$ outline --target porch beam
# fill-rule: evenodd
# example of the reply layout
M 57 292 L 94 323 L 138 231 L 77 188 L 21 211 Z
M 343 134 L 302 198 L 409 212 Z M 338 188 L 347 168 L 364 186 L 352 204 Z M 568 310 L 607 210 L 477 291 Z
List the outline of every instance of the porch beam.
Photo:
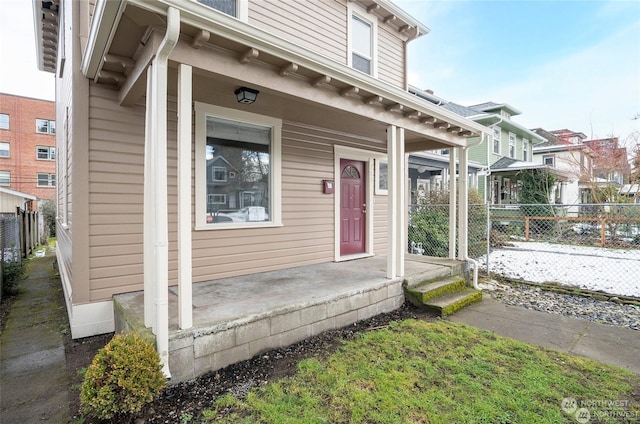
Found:
M 153 58 L 161 40 L 161 36 L 154 31 L 148 39 L 144 46 L 136 54 L 136 60 L 134 65 L 131 69 L 122 85 L 118 94 L 118 101 L 121 106 L 134 106 L 144 94 L 144 81 L 145 73 L 148 77 L 147 69 Z M 150 92 L 147 89 L 147 94 Z
M 192 245 L 191 222 L 191 180 L 192 112 L 192 67 L 181 63 L 178 68 L 178 130 L 177 139 L 178 149 L 177 153 L 178 217 L 178 324 L 180 329 L 186 329 L 192 327 L 193 317 L 192 307 L 193 303 L 192 294 Z

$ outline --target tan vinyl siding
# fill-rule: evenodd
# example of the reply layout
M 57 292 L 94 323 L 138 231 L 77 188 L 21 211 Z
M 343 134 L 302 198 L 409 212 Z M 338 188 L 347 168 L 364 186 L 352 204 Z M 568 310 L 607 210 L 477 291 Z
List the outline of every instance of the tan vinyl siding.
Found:
M 378 76 L 380 80 L 401 89 L 406 89 L 405 84 L 404 72 L 405 60 L 405 50 L 403 41 L 398 36 L 394 34 L 392 29 L 379 23 L 378 34 L 378 51 L 379 55 L 378 62 Z
M 374 196 L 374 218 L 376 222 L 373 231 L 373 241 L 374 251 L 376 255 L 386 254 L 388 243 L 387 237 L 388 209 L 388 196 L 384 195 Z
M 193 281 L 198 282 L 233 276 L 332 261 L 334 257 L 334 195 L 322 194 L 322 179 L 334 179 L 334 144 L 355 147 L 370 146 L 370 141 L 351 135 L 285 122 L 282 133 L 282 227 L 193 231 Z M 115 293 L 141 290 L 143 282 L 143 219 L 144 107 L 122 108 L 116 105 L 117 92 L 93 87 L 90 102 L 90 176 L 89 185 L 90 241 L 89 252 L 92 301 L 107 300 Z M 169 103 L 168 197 L 169 205 L 169 284 L 177 284 L 177 251 L 175 101 Z M 376 254 L 386 250 L 386 196 L 377 196 L 376 201 L 376 221 L 382 226 L 374 232 Z M 383 149 L 385 143 L 379 143 L 378 152 Z M 191 205 L 195 209 L 195 197 Z
M 90 102 L 89 151 L 89 233 L 90 237 L 89 256 L 92 301 L 107 300 L 113 293 L 140 290 L 142 282 L 142 222 L 144 154 L 144 122 L 145 112 L 143 107 L 124 108 L 116 105 L 117 92 L 93 86 L 91 92 Z
M 287 0 L 289 1 L 249 1 L 249 23 L 255 26 L 327 57 L 339 63 L 346 64 L 347 58 L 347 12 L 346 3 L 333 0 L 325 0 L 303 1 Z

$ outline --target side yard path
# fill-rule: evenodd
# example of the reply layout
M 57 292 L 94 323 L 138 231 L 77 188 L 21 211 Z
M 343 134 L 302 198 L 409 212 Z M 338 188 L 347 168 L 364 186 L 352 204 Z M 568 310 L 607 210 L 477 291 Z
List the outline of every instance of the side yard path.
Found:
M 66 423 L 69 419 L 69 386 L 66 364 L 64 344 L 64 333 L 66 329 L 65 312 L 58 299 L 62 297 L 59 280 L 54 277 L 55 252 L 49 250 L 45 257 L 29 260 L 27 267 L 28 278 L 21 282 L 22 289 L 13 302 L 4 328 L 0 336 L 0 416 L 3 423 L 35 423 L 45 421 L 57 423 Z

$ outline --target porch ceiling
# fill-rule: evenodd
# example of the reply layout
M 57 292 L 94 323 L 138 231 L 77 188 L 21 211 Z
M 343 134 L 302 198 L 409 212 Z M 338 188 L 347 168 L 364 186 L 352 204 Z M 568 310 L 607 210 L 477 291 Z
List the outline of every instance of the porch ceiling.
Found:
M 386 140 L 385 130 L 391 124 L 405 129 L 406 152 L 466 145 L 467 138 L 477 136 L 486 129 L 481 125 L 422 101 L 403 90 L 396 88 L 251 26 L 194 2 L 176 3 L 166 0 L 151 4 L 136 0 L 130 0 L 124 9 L 114 9 L 110 37 L 105 37 L 105 54 L 101 55 L 97 40 L 83 59 L 83 70 L 97 83 L 111 86 L 119 91 L 122 105 L 133 105 L 143 97 L 145 88 L 146 69 L 164 32 L 166 24 L 166 7 L 173 6 L 181 10 L 181 32 L 179 44 L 170 57 L 173 67 L 177 63 L 188 63 L 194 67 L 194 100 L 238 108 L 232 92 L 242 84 L 261 90 L 258 100 L 249 110 L 289 120 L 360 135 L 384 144 Z M 175 94 L 176 84 L 170 81 L 170 94 Z M 108 25 L 109 19 L 100 19 L 103 25 Z M 101 32 L 92 27 L 92 35 Z

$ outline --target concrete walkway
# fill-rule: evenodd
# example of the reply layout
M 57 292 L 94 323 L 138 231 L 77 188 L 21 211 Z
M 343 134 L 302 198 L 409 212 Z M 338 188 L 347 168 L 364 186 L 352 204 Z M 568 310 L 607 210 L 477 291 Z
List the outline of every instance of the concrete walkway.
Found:
M 28 278 L 20 284 L 23 290 L 17 297 L 11 308 L 5 327 L 0 336 L 0 423 L 37 423 L 45 421 L 55 423 L 65 423 L 69 421 L 69 382 L 66 370 L 66 363 L 62 330 L 66 328 L 63 305 L 61 301 L 61 284 L 54 274 L 53 264 L 55 259 L 55 252 L 49 251 L 45 257 L 31 259 L 27 265 Z
M 463 323 L 493 332 L 499 335 L 560 351 L 593 359 L 606 364 L 616 365 L 640 375 L 640 331 L 596 323 L 575 318 L 535 311 L 519 307 L 506 305 L 494 300 L 485 294 L 482 302 L 469 306 L 450 317 L 451 321 Z

